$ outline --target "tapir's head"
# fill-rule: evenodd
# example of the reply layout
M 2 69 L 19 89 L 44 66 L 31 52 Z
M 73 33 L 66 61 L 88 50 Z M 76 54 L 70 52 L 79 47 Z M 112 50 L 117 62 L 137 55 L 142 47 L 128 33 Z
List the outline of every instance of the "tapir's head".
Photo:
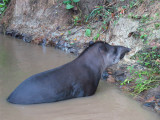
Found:
M 103 58 L 105 65 L 105 67 L 108 67 L 119 62 L 123 57 L 124 59 L 125 54 L 129 52 L 130 50 L 131 49 L 126 47 L 120 46 L 113 46 L 106 43 L 104 43 L 99 46 L 99 51 Z

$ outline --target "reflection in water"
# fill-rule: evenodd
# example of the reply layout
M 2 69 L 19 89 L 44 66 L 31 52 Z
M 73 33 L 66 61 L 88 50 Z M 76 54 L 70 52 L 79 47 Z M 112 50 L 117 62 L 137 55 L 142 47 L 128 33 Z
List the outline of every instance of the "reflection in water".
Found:
M 124 95 L 112 85 L 108 85 L 105 81 L 101 81 L 99 85 L 98 89 L 95 95 L 90 97 L 81 98 L 68 100 L 55 103 L 44 104 L 34 105 L 16 105 L 7 103 L 5 99 L 6 99 L 11 92 L 25 79 L 30 76 L 36 73 L 44 71 L 61 65 L 74 59 L 75 57 L 69 54 L 66 54 L 62 51 L 51 48 L 44 48 L 40 46 L 28 44 L 24 43 L 23 41 L 4 36 L 0 36 L 0 120 L 60 120 L 118 120 L 160 120 L 159 116 L 149 111 L 144 109 L 136 102 Z

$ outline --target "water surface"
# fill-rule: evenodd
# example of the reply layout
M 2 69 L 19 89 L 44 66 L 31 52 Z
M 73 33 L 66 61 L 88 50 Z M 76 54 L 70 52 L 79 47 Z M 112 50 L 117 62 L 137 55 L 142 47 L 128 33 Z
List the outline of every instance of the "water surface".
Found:
M 34 105 L 16 105 L 8 103 L 6 99 L 11 92 L 24 80 L 28 77 L 34 74 L 59 66 L 72 60 L 75 58 L 73 55 L 64 53 L 64 52 L 47 46 L 47 48 L 31 44 L 24 43 L 22 40 L 15 39 L 1 35 L 0 38 L 0 120 L 160 120 L 160 116 L 152 112 L 145 109 L 138 103 L 125 95 L 115 87 L 106 83 L 106 81 L 101 81 L 98 88 L 97 92 L 94 96 L 69 100 L 53 103 Z

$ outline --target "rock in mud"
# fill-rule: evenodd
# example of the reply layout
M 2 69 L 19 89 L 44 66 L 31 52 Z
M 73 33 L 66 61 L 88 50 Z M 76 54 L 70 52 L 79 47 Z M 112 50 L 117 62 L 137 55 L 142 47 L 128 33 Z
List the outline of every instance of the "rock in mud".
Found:
M 21 39 L 26 42 L 29 43 L 32 41 L 32 36 L 31 36 L 27 34 L 21 34 L 20 32 L 13 30 L 7 29 L 5 34 L 16 38 Z
M 153 108 L 154 110 L 155 106 L 155 101 L 151 101 L 153 102 L 147 102 L 143 104 L 144 106 Z
M 146 98 L 145 96 L 146 102 L 145 100 L 144 106 L 150 107 L 154 109 L 157 113 L 160 113 L 160 86 L 157 87 L 150 90 L 146 93 Z
M 23 41 L 28 42 L 26 43 L 30 43 L 32 40 L 32 36 L 25 34 L 21 35 L 23 36 Z
M 104 71 L 101 77 L 102 80 L 106 80 L 108 78 L 109 74 L 105 71 Z
M 156 105 L 155 110 L 159 115 L 160 113 L 160 107 L 158 106 L 157 107 Z
M 19 39 L 23 39 L 23 35 L 21 33 L 17 32 L 15 32 L 13 36 L 14 37 Z
M 160 86 L 157 87 L 152 89 L 148 91 L 147 92 L 145 96 L 146 96 L 145 99 L 147 100 L 154 96 L 155 96 L 156 99 L 159 99 L 160 93 Z
M 155 96 L 156 99 L 160 99 L 160 93 L 157 93 Z
M 65 41 L 61 40 L 60 39 L 56 45 L 56 48 L 63 49 L 64 47 L 64 45 Z
M 6 30 L 5 34 L 11 36 L 13 36 L 14 32 L 13 30 Z
M 7 35 L 20 39 L 24 38 L 23 37 L 23 35 L 17 31 L 8 29 L 6 31 L 6 35 Z
M 107 82 L 111 83 L 115 83 L 115 78 L 111 75 L 109 75 L 107 81 Z
M 124 71 L 121 71 L 119 70 L 115 72 L 115 75 L 116 81 L 122 82 L 126 79 L 126 75 L 125 75 Z

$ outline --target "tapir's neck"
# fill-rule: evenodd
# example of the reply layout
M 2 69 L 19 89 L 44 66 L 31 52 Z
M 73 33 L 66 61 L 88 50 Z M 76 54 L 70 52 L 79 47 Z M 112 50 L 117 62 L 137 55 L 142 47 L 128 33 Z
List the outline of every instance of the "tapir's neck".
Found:
M 98 48 L 97 49 L 93 49 L 89 50 L 85 53 L 76 59 L 76 63 L 80 63 L 81 65 L 79 66 L 83 66 L 87 67 L 95 73 L 95 74 L 98 73 L 102 74 L 102 72 L 103 72 L 105 68 L 104 67 L 104 61 L 102 55 L 99 53 Z

